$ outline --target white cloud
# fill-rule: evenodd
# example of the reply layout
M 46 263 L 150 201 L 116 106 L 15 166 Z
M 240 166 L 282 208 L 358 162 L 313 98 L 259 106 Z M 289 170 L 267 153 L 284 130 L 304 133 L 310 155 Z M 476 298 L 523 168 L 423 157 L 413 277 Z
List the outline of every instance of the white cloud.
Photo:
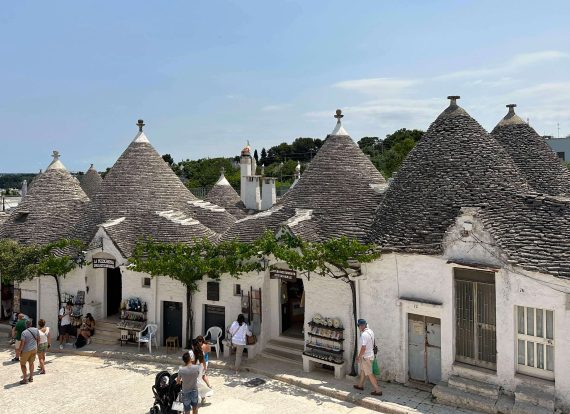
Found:
M 292 104 L 275 104 L 271 105 L 267 105 L 261 108 L 261 111 L 266 112 L 276 112 L 292 107 Z
M 368 79 L 362 79 L 342 81 L 334 84 L 333 87 L 346 90 L 375 95 L 394 95 L 406 90 L 422 82 L 418 79 L 381 78 L 370 78 Z

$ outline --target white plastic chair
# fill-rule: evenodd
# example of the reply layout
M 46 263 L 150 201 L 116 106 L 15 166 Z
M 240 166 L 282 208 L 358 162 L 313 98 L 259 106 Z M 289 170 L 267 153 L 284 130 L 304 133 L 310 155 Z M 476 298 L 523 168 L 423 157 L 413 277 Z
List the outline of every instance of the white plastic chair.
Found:
M 158 350 L 157 334 L 158 328 L 157 324 L 147 324 L 144 329 L 138 332 L 137 337 L 138 346 L 140 351 L 140 343 L 148 343 L 149 353 L 152 353 L 152 341 L 154 340 L 155 345 Z M 143 336 L 144 331 L 147 333 Z
M 220 339 L 223 333 L 222 328 L 215 326 L 209 328 L 204 336 L 204 337 L 211 348 L 215 348 L 217 357 L 217 359 L 220 359 L 219 353 L 220 351 Z M 206 339 L 210 334 L 210 340 Z

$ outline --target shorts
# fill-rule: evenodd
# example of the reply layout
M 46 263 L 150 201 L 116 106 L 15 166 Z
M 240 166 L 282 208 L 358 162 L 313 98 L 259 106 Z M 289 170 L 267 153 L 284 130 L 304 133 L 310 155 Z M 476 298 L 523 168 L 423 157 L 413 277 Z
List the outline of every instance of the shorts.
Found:
M 20 356 L 20 364 L 21 366 L 25 366 L 27 362 L 32 363 L 35 361 L 37 350 L 33 349 L 35 350 L 24 352 L 22 352 Z
M 193 408 L 198 406 L 198 391 L 196 390 L 191 390 L 189 391 L 182 391 L 182 401 L 184 406 L 184 410 L 185 412 L 189 411 Z
M 48 348 L 48 343 L 46 342 L 38 345 L 38 349 L 37 351 L 38 355 L 40 353 L 46 352 Z
M 66 324 L 68 325 L 61 325 L 60 328 L 60 335 L 64 335 L 66 334 L 71 336 L 75 336 L 76 332 L 72 325 L 70 324 Z
M 372 374 L 372 364 L 373 358 L 366 358 L 362 357 L 360 363 L 360 368 L 365 375 L 367 375 L 367 376 Z

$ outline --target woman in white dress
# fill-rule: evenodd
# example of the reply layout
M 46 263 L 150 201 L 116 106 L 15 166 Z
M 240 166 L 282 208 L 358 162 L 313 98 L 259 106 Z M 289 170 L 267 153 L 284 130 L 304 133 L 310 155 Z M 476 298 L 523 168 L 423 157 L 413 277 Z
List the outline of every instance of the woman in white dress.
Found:
M 206 370 L 206 363 L 203 351 L 201 345 L 198 341 L 193 341 L 193 345 L 192 349 L 194 356 L 194 363 L 199 365 L 200 370 L 198 380 L 197 379 L 198 396 L 201 400 L 201 403 L 204 404 L 207 397 L 211 397 L 215 392 L 204 382 L 203 377 Z

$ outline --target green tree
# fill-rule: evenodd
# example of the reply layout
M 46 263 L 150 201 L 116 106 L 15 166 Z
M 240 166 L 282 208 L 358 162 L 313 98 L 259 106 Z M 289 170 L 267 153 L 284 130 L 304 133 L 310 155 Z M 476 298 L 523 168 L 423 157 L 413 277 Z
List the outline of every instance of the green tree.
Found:
M 174 160 L 170 154 L 166 154 L 162 155 L 163 160 L 166 162 L 172 167 L 174 163 Z
M 420 130 L 408 130 L 404 128 L 387 135 L 385 140 L 381 141 L 382 150 L 371 157 L 372 162 L 382 173 L 386 178 L 390 178 L 400 167 L 402 163 L 408 154 L 415 146 L 417 142 L 421 140 L 424 132 Z
M 209 187 L 213 186 L 218 179 L 220 175 L 221 168 L 223 167 L 225 171 L 225 176 L 234 188 L 239 189 L 240 181 L 240 172 L 239 168 L 235 168 L 230 158 L 206 158 L 208 159 L 190 160 L 179 162 L 183 176 L 187 177 L 186 185 L 188 188 Z
M 42 245 L 24 245 L 20 244 L 16 241 L 8 239 L 2 239 L 0 242 L 0 271 L 3 282 L 19 282 L 32 279 L 41 276 L 51 276 L 55 279 L 59 305 L 61 306 L 60 277 L 64 277 L 78 266 L 85 264 L 84 256 L 82 251 L 83 245 L 80 241 L 64 239 Z

